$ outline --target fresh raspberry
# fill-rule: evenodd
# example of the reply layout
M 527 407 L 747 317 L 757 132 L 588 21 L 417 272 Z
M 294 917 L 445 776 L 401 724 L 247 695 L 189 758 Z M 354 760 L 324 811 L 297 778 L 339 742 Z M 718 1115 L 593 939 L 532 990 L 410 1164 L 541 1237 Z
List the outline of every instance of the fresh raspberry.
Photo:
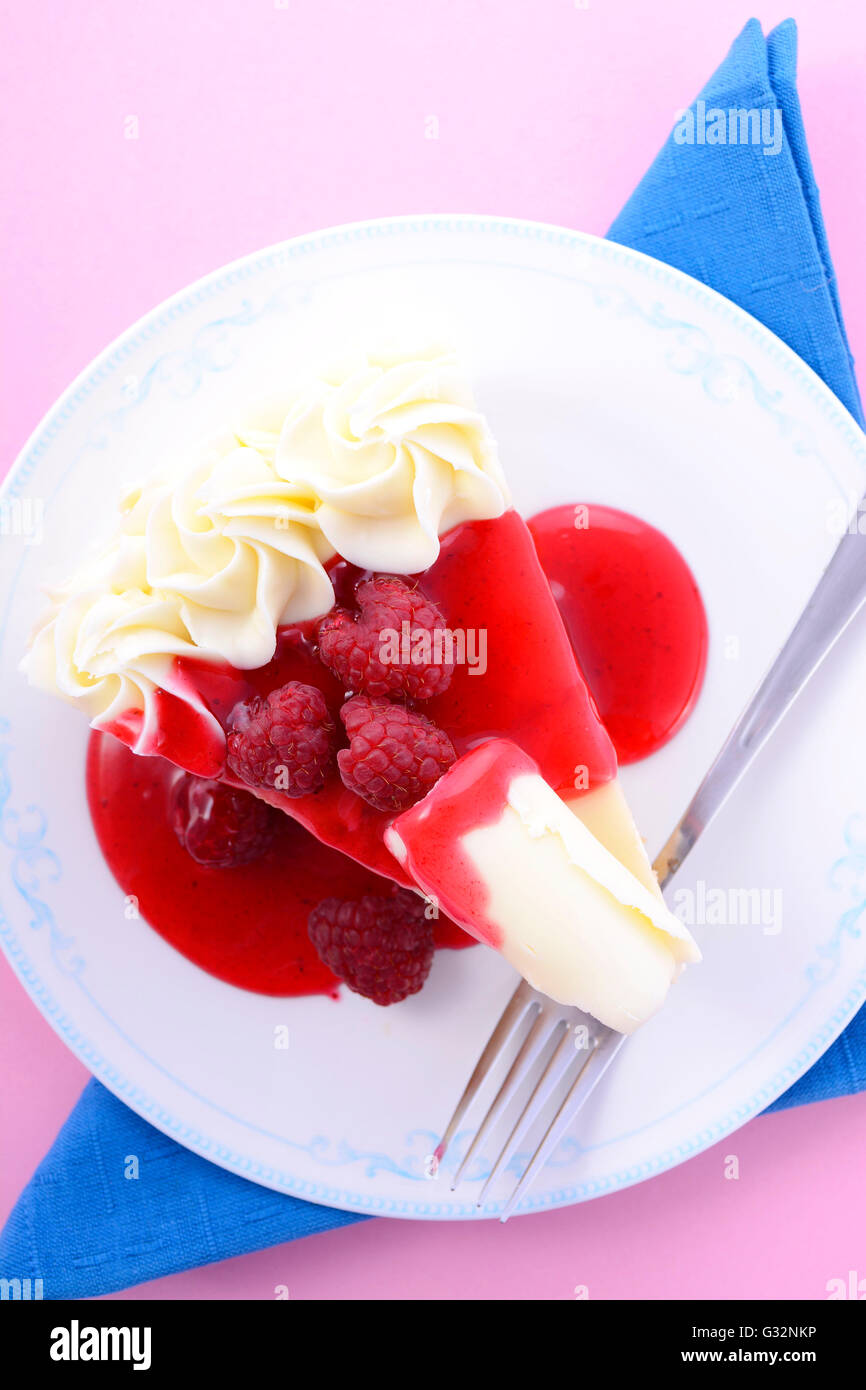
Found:
M 320 622 L 318 633 L 320 657 L 349 691 L 377 696 L 397 695 L 423 701 L 448 689 L 453 672 L 453 654 L 445 635 L 447 630 L 441 610 L 418 589 L 397 576 L 382 574 L 359 583 L 355 595 L 360 612 L 356 615 L 341 607 L 334 610 Z
M 415 893 L 396 887 L 390 896 L 367 895 L 356 901 L 329 898 L 320 903 L 310 914 L 308 925 L 309 935 L 322 961 L 354 991 L 382 1006 L 395 1003 L 420 990 L 430 970 L 434 953 L 432 923 L 425 917 L 425 904 Z
M 337 756 L 340 774 L 345 785 L 381 812 L 402 810 L 420 800 L 457 758 L 449 736 L 423 715 L 385 700 L 359 695 L 346 702 L 341 709 L 341 717 L 350 741 L 350 748 L 341 750 Z
M 256 696 L 237 706 L 230 717 L 227 741 L 227 764 L 234 774 L 250 786 L 282 791 L 292 798 L 319 791 L 332 767 L 336 743 L 335 726 L 321 692 L 312 686 L 292 681 L 270 692 L 266 697 Z
M 227 868 L 250 863 L 263 855 L 272 842 L 278 813 L 251 794 L 222 783 L 183 773 L 176 781 L 171 793 L 170 816 L 172 827 L 180 843 L 197 863 L 216 868 Z

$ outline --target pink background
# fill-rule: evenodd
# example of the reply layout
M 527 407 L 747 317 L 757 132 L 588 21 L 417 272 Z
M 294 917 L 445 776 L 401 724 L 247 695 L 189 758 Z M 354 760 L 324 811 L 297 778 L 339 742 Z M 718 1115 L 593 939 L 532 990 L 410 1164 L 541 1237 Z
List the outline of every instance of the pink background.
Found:
M 7 192 L 0 292 L 5 307 L 0 374 L 0 473 L 66 383 L 113 337 L 166 296 L 228 260 L 282 238 L 343 221 L 400 213 L 461 211 L 512 214 L 603 233 L 671 128 L 675 110 L 691 100 L 752 11 L 752 4 L 630 0 L 475 0 L 82 0 L 41 0 L 39 6 L 4 0 L 2 186 Z M 294 1298 L 568 1299 L 584 1284 L 592 1297 L 824 1297 L 827 1280 L 866 1266 L 861 1156 L 866 1138 L 866 1095 L 756 1120 L 720 1146 L 650 1183 L 577 1208 L 499 1224 L 456 1226 L 377 1221 L 143 1286 L 148 1297 L 269 1298 L 284 1283 Z M 853 346 L 866 360 L 866 270 L 862 258 L 866 187 L 866 11 L 859 0 L 791 0 L 760 13 L 766 29 L 793 11 L 801 33 L 801 96 Z M 48 1027 L 0 960 L 0 1223 L 80 1092 L 87 1074 Z M 740 1156 L 740 1180 L 723 1179 L 726 1154 Z M 123 138 L 129 116 L 138 117 L 139 139 Z M 424 138 L 430 116 L 438 118 L 439 139 Z

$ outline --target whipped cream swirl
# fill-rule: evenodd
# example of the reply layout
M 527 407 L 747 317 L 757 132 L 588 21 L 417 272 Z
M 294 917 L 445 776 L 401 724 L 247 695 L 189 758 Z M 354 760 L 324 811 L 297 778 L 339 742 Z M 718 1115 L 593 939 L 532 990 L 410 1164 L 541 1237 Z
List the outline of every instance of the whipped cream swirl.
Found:
M 445 353 L 406 359 L 370 356 L 318 383 L 293 403 L 285 418 L 275 452 L 275 468 L 282 478 L 307 486 L 320 500 L 316 518 L 323 534 L 338 553 L 361 568 L 417 573 L 431 566 L 439 554 L 439 536 L 461 521 L 499 517 L 509 503 L 495 442 L 452 355 Z
M 198 743 L 213 750 L 225 743 L 221 728 L 175 659 L 200 655 L 189 639 L 174 602 L 140 589 L 127 589 L 121 594 L 85 590 L 71 594 L 35 633 L 24 666 L 32 684 L 56 694 L 77 705 L 89 716 L 93 727 L 119 733 L 140 753 L 158 752 L 160 740 L 158 699 L 160 690 L 181 700 L 195 711 L 203 730 Z
M 211 742 L 223 733 L 178 663 L 178 658 L 224 662 L 241 669 L 259 668 L 274 656 L 278 626 L 308 620 L 328 611 L 335 597 L 324 563 L 334 552 L 315 524 L 315 498 L 277 478 L 264 457 L 225 435 L 201 447 L 192 466 L 175 481 L 157 479 L 123 497 L 117 531 L 109 543 L 65 583 L 49 591 L 52 605 L 36 632 L 23 666 L 32 683 L 79 705 L 98 729 L 127 724 L 130 711 L 140 711 L 134 744 L 138 752 L 153 751 L 158 738 L 157 691 L 164 690 L 194 707 L 209 727 L 205 732 Z
M 244 670 L 266 665 L 273 655 L 279 625 L 304 622 L 327 612 L 334 602 L 332 585 L 323 564 L 334 552 L 316 524 L 316 498 L 307 490 L 280 478 L 262 454 L 229 436 L 210 441 L 191 470 L 177 479 L 149 485 L 126 498 L 127 528 L 142 538 L 149 589 L 175 599 L 192 644 Z
M 183 658 L 222 662 L 241 669 L 257 669 L 273 658 L 278 627 L 321 617 L 334 605 L 334 593 L 325 563 L 337 553 L 362 568 L 409 574 L 424 570 L 437 559 L 440 535 L 461 521 L 498 517 L 509 504 L 494 441 L 452 356 L 433 353 L 405 359 L 369 357 L 247 412 L 233 431 L 208 440 L 180 466 L 129 492 L 122 500 L 118 523 L 108 545 L 51 594 L 51 605 L 22 664 L 32 683 L 77 703 L 97 727 L 116 727 L 137 710 L 137 751 L 153 751 L 159 690 L 175 695 L 200 712 L 215 738 L 218 727 L 178 662 Z

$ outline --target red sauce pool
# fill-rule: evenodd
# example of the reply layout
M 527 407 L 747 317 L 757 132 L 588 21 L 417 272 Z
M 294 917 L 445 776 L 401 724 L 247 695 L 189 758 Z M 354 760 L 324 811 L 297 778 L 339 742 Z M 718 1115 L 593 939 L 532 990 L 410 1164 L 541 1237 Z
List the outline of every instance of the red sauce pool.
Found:
M 708 637 L 706 614 L 694 577 L 678 550 L 659 530 L 633 516 L 605 506 L 562 506 L 537 514 L 528 524 L 576 656 L 621 764 L 643 759 L 663 746 L 684 723 L 699 696 L 706 668 Z
M 93 731 L 88 748 L 87 781 L 90 812 L 103 855 L 124 893 L 137 897 L 139 914 L 186 957 L 216 976 L 242 988 L 273 995 L 297 995 L 335 991 L 337 980 L 321 962 L 306 932 L 310 909 L 326 897 L 352 898 L 388 891 L 389 883 L 337 851 L 324 845 L 290 817 L 280 817 L 273 844 L 260 861 L 226 870 L 197 865 L 179 843 L 168 821 L 168 793 L 179 771 L 163 758 L 138 756 L 112 736 Z M 437 946 L 457 947 L 473 944 L 471 938 L 444 918 L 434 928 Z

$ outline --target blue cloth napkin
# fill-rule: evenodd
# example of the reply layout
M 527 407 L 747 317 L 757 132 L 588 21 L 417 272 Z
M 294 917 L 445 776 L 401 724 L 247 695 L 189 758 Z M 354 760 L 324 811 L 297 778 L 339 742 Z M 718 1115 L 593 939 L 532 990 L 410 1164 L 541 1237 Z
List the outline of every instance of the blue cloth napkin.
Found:
M 691 107 L 693 129 L 681 122 L 609 230 L 607 237 L 675 266 L 723 294 L 769 327 L 817 372 L 862 425 L 863 415 L 796 90 L 797 27 L 787 19 L 765 39 L 757 20 L 749 20 L 728 55 Z M 725 143 L 712 142 L 720 132 L 713 112 L 766 111 L 758 144 L 730 143 L 730 122 L 726 122 Z M 779 110 L 783 135 L 780 148 L 773 137 Z M 757 123 L 749 124 L 749 134 L 758 135 Z
M 864 419 L 796 89 L 797 31 L 794 20 L 784 21 L 765 38 L 757 20 L 751 19 L 739 35 L 729 53 L 691 107 L 694 127 L 682 120 L 611 227 L 607 237 L 673 265 L 715 289 L 768 326 L 819 374 L 862 426 Z M 845 1032 L 796 1084 L 768 1108 L 773 1110 L 866 1090 L 866 1005 Z M 710 143 L 707 136 L 715 111 L 767 111 L 759 143 Z M 780 110 L 783 138 L 777 154 L 763 151 L 775 148 L 773 111 Z
M 647 252 L 701 279 L 761 319 L 810 363 L 858 419 L 862 414 L 802 124 L 795 83 L 796 26 L 788 20 L 765 39 L 755 20 L 748 24 L 701 96 L 707 107 L 781 109 L 785 135 L 779 153 L 765 155 L 761 144 L 705 145 L 669 141 L 610 230 L 612 239 Z M 151 1127 L 93 1079 L 21 1197 L 0 1237 L 0 1277 L 42 1278 L 45 1298 L 73 1298 L 99 1294 L 366 1218 L 272 1193 L 207 1162 Z M 773 1108 L 866 1089 L 866 1008 L 834 1046 Z M 140 1176 L 137 1182 L 124 1177 L 124 1158 L 138 1155 Z

